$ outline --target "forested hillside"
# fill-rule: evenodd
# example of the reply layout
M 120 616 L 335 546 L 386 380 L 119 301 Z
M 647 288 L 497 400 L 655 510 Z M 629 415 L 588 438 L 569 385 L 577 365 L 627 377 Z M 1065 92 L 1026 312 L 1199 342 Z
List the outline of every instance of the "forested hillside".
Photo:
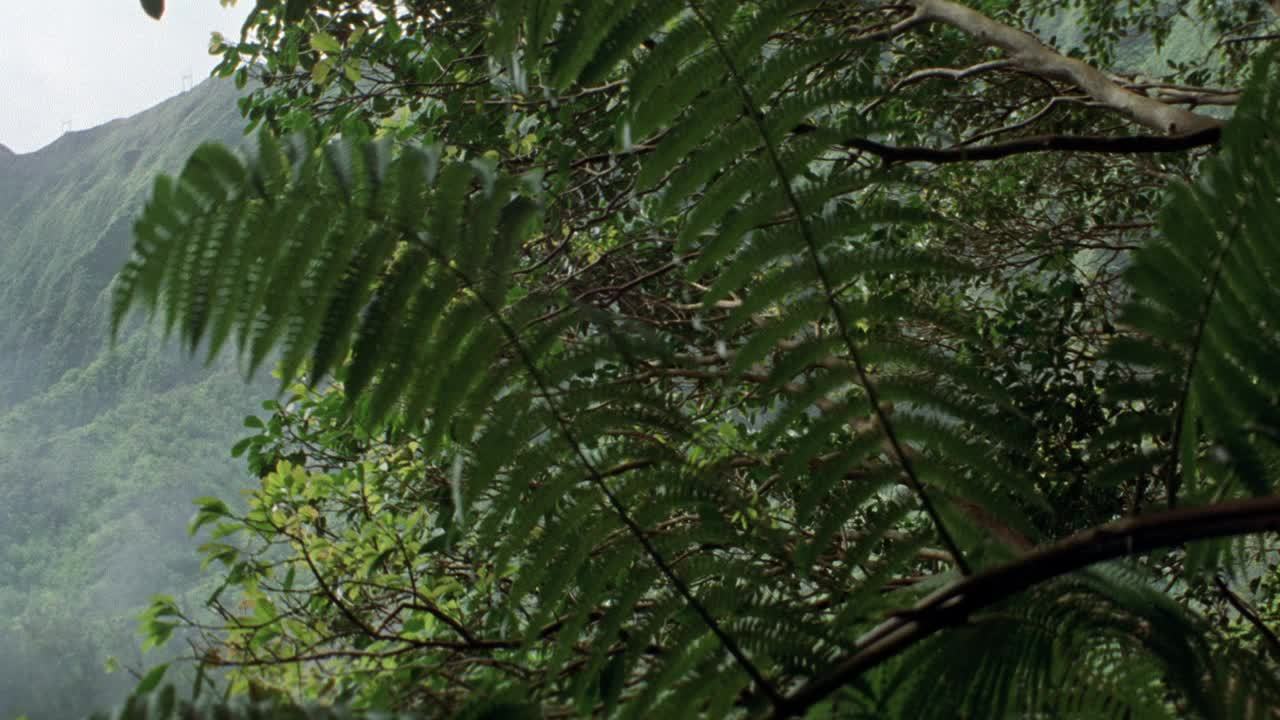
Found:
M 112 342 L 109 336 L 109 286 L 131 247 L 133 221 L 158 172 L 175 171 L 202 140 L 237 143 L 242 133 L 231 82 L 209 82 L 140 115 L 66 135 L 44 149 L 23 156 L 0 150 L 0 648 L 0 719 L 27 712 L 32 718 L 69 718 L 114 701 L 134 681 L 123 668 L 140 665 L 135 618 L 151 594 L 196 586 L 198 560 L 185 531 L 193 497 L 242 486 L 244 471 L 227 453 L 246 413 L 258 407 L 265 393 L 244 383 L 231 367 L 188 361 L 153 328 L 138 322 Z M 117 656 L 122 669 L 111 676 L 103 668 L 110 656 Z

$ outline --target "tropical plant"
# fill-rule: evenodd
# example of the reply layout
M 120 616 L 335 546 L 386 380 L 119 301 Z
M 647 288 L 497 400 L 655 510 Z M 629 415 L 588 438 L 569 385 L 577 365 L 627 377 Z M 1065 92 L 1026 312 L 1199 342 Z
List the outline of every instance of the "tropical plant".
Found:
M 1118 79 L 1047 47 L 1003 20 L 1031 20 L 998 2 L 979 10 L 940 0 L 871 7 L 831 2 L 509 2 L 486 3 L 258 2 L 241 43 L 223 46 L 226 73 L 265 73 L 245 112 L 264 128 L 253 156 L 201 147 L 180 176 L 158 181 L 117 288 L 116 320 L 141 303 L 197 352 L 234 347 L 251 370 L 278 356 L 283 398 L 239 447 L 263 479 L 244 512 L 205 497 L 192 528 L 214 527 L 204 555 L 226 567 L 212 625 L 161 597 L 144 618 L 151 642 L 190 628 L 202 669 L 224 668 L 228 691 L 443 715 L 511 701 L 540 716 L 997 717 L 1271 717 L 1278 704 L 1274 634 L 1233 587 L 1274 563 L 1274 548 L 1255 533 L 1276 529 L 1274 326 L 1280 89 L 1271 52 L 1256 55 L 1245 92 Z M 928 115 L 908 88 L 930 78 L 988 76 L 970 113 Z M 1190 98 L 1234 108 L 1229 121 L 1180 107 Z M 1117 111 L 1146 132 L 1110 131 L 1095 106 Z M 1154 233 L 1146 219 L 1168 187 L 1170 201 Z M 1258 23 L 1261 5 L 1220 17 L 1203 18 Z M 1241 79 L 1247 70 L 1215 55 L 1221 75 Z M 1216 620 L 1225 602 L 1249 634 Z M 1017 95 L 1049 89 L 1041 111 Z M 971 36 L 1006 55 L 963 46 Z

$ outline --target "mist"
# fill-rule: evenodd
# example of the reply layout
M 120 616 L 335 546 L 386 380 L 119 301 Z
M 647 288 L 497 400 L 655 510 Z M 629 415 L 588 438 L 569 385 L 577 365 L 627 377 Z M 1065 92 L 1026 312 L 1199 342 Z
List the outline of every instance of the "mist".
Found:
M 201 579 L 196 543 L 186 535 L 195 497 L 214 494 L 232 501 L 251 480 L 228 448 L 247 433 L 241 421 L 272 393 L 264 384 L 246 384 L 232 361 L 190 358 L 155 325 L 133 318 L 113 341 L 108 335 L 112 281 L 132 246 L 132 223 L 159 172 L 175 172 L 198 143 L 211 140 L 234 144 L 242 141 L 234 87 L 211 80 L 134 117 L 65 135 L 38 152 L 8 157 L 0 165 L 0 648 L 0 719 L 25 714 L 33 720 L 77 717 L 118 704 L 137 681 L 128 671 L 182 649 L 180 645 L 142 657 L 135 618 L 153 595 L 184 587 L 196 607 L 210 590 Z
M 116 118 L 131 116 L 183 91 L 207 77 L 218 60 L 207 53 L 211 31 L 234 36 L 253 3 L 244 1 L 228 7 L 212 0 L 171 3 L 163 23 L 148 18 L 133 0 L 106 3 L 99 0 L 66 0 L 57 4 L 14 2 L 0 3 L 0 27 L 4 28 L 5 43 L 0 43 L 0 97 L 5 98 L 6 113 L 0 114 L 0 143 L 19 153 L 31 152 L 55 140 L 67 130 L 78 131 L 94 127 Z

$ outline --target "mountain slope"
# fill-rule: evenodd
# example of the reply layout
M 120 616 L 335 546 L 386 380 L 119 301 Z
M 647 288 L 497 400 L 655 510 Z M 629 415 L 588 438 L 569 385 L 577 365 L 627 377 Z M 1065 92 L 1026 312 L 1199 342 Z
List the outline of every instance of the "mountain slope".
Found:
M 131 248 L 133 220 L 158 172 L 174 172 L 202 140 L 236 143 L 241 136 L 235 89 L 227 83 L 208 82 L 137 116 L 67 135 L 38 152 L 20 156 L 0 148 L 0 648 L 0 719 L 27 712 L 32 718 L 71 718 L 115 702 L 132 681 L 125 673 L 106 675 L 102 664 L 112 655 L 126 666 L 139 664 L 133 617 L 150 595 L 170 588 L 198 586 L 197 556 L 184 531 L 193 498 L 246 483 L 241 465 L 228 457 L 227 448 L 240 434 L 240 422 L 269 391 L 243 383 L 232 366 L 189 361 L 155 329 L 135 322 L 113 347 L 108 336 L 109 285 Z
M 176 170 L 198 143 L 204 140 L 236 141 L 242 125 L 234 106 L 236 94 L 231 84 L 209 82 L 141 114 L 88 130 L 69 133 L 42 150 L 26 155 L 0 156 L 0 349 L 4 370 L 0 372 L 0 407 L 14 404 L 50 386 L 69 369 L 83 366 L 96 355 L 105 327 L 93 311 L 104 288 L 123 263 L 131 246 L 133 218 L 157 172 Z

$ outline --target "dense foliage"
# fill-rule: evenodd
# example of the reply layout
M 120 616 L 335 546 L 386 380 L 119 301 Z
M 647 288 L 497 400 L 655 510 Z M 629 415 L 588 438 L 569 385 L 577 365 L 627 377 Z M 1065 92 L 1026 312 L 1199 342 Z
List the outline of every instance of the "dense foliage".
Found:
M 177 178 L 161 178 L 136 228 L 134 255 L 116 283 L 116 321 L 142 304 L 196 353 L 233 348 L 251 369 L 279 354 L 282 397 L 236 450 L 263 479 L 245 508 L 202 497 L 192 531 L 210 530 L 205 561 L 221 567 L 210 624 L 170 597 L 158 597 L 142 620 L 150 644 L 187 632 L 198 682 L 271 704 L 316 701 L 428 715 L 882 717 L 1272 717 L 1278 703 L 1274 530 L 1280 526 L 1276 479 L 1276 227 L 1280 227 L 1280 81 L 1272 52 L 1275 18 L 1264 3 L 1077 3 L 1065 14 L 1050 4 L 673 1 L 429 3 L 259 0 L 238 43 L 217 38 L 223 73 L 263 83 L 242 105 L 261 142 L 246 156 L 205 145 Z M 1125 73 L 1097 69 L 1145 42 L 1163 54 L 1189 23 L 1217 35 Z M 1052 34 L 1058 50 L 1017 29 Z

